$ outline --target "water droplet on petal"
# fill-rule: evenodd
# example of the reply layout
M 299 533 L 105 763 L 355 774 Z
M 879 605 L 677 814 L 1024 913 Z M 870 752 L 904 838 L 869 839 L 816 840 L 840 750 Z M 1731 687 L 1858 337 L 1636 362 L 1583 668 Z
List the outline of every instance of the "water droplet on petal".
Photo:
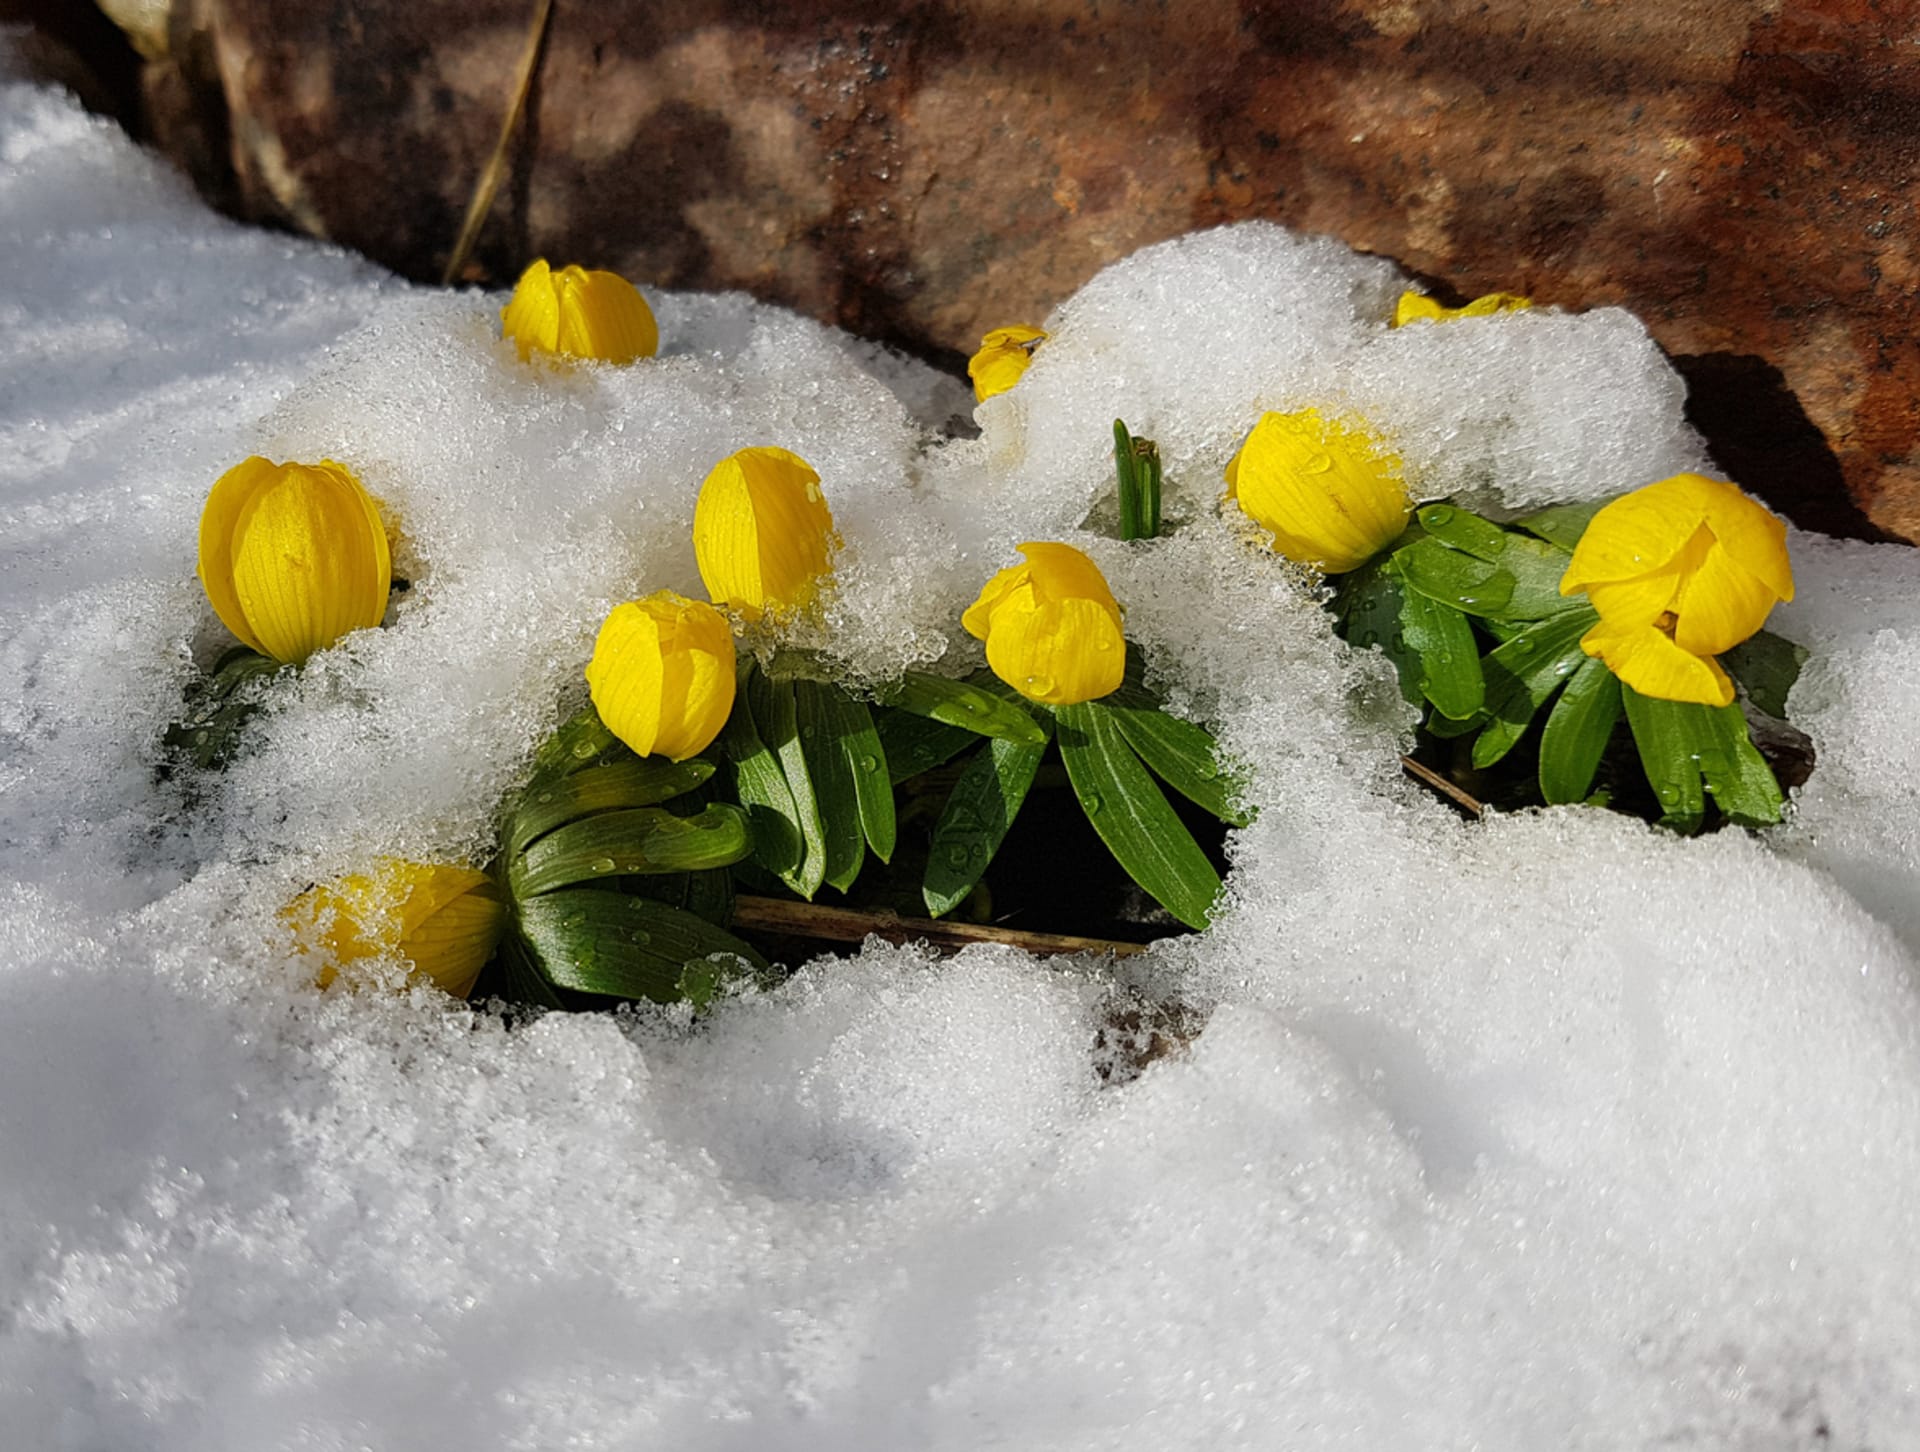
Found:
M 1323 474 L 1331 470 L 1333 466 L 1333 462 L 1330 456 L 1324 453 L 1315 453 L 1307 456 L 1301 461 L 1301 467 L 1304 472 L 1311 474 Z
M 1036 674 L 1027 676 L 1023 689 L 1025 693 L 1034 697 L 1043 698 L 1052 694 L 1055 689 L 1055 683 L 1051 677 L 1043 674 Z

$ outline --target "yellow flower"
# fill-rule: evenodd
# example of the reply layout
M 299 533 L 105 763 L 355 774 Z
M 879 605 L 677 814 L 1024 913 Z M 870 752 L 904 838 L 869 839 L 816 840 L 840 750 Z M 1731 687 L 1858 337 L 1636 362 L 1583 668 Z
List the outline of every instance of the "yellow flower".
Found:
M 1530 299 L 1516 294 L 1500 292 L 1485 295 L 1457 308 L 1446 308 L 1430 297 L 1409 290 L 1403 292 L 1397 301 L 1391 326 L 1397 328 L 1414 321 L 1448 322 L 1463 318 L 1474 318 L 1530 309 L 1533 305 Z
M 634 286 L 615 273 L 568 266 L 555 273 L 544 260 L 536 260 L 522 275 L 501 315 L 504 336 L 514 341 L 523 361 L 536 352 L 625 364 L 656 354 L 659 331 L 652 310 Z
M 467 996 L 504 930 L 507 907 L 498 885 L 486 874 L 466 867 L 383 859 L 370 874 L 354 874 L 308 890 L 286 908 L 283 915 L 308 950 L 324 953 L 328 961 L 317 976 L 321 987 L 331 983 L 338 970 L 364 960 L 393 955 L 410 960 L 415 980 L 424 978 L 457 997 Z
M 1732 484 L 1689 473 L 1677 475 L 1627 494 L 1596 512 L 1580 539 L 1560 585 L 1562 595 L 1584 593 L 1602 618 L 1580 642 L 1587 655 L 1600 657 L 1623 682 L 1647 697 L 1725 706 L 1734 699 L 1733 684 L 1714 657 L 1759 631 L 1776 602 L 1792 600 L 1794 587 L 1783 522 Z
M 1029 699 L 1051 706 L 1070 705 L 1110 695 L 1123 681 L 1125 654 L 1120 608 L 1099 568 L 1082 551 L 1061 543 L 1031 542 L 1018 546 L 1027 563 L 998 571 L 963 615 L 963 628 L 986 643 L 987 662 L 997 676 Z
M 717 464 L 702 485 L 694 515 L 693 540 L 699 572 L 713 602 L 731 607 L 752 621 L 765 612 L 788 615 L 811 603 L 839 540 L 815 470 L 798 456 L 777 447 L 752 447 L 740 450 Z
M 1331 420 L 1311 408 L 1288 414 L 1265 413 L 1226 468 L 1227 497 L 1274 536 L 1274 548 L 1285 557 L 1333 575 L 1350 571 L 1367 562 L 1401 534 L 1412 511 L 1399 457 L 1357 421 Z
M 1014 325 L 990 331 L 983 336 L 981 348 L 969 359 L 968 372 L 973 382 L 977 401 L 982 401 L 1012 388 L 1029 367 L 1035 346 L 1049 338 L 1047 332 L 1025 325 Z
M 391 582 L 389 545 L 377 504 L 348 469 L 337 462 L 276 464 L 255 455 L 224 474 L 211 489 L 200 523 L 198 576 L 218 617 L 243 644 L 277 660 L 297 664 L 352 630 L 378 625 L 386 610 Z
M 602 625 L 586 675 L 593 701 L 605 725 L 640 756 L 660 754 L 679 762 L 702 751 L 717 735 L 730 715 L 735 695 L 735 652 L 729 624 L 714 607 L 662 590 L 642 600 L 618 605 Z

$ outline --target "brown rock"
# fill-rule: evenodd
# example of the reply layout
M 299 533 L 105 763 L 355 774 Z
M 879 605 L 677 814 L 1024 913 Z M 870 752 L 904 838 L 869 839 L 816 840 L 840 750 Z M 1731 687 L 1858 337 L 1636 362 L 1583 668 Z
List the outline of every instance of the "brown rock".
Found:
M 1152 241 L 1231 219 L 1270 217 L 1388 255 L 1460 294 L 1508 288 L 1570 309 L 1618 303 L 1639 313 L 1692 382 L 1694 413 L 1730 472 L 1812 526 L 1920 538 L 1920 357 L 1907 324 L 1920 275 L 1913 161 L 1920 138 L 1920 66 L 1910 6 L 1843 0 L 1294 0 L 1290 3 L 822 0 L 558 0 L 511 169 L 469 273 L 498 282 L 536 254 L 615 267 L 656 286 L 745 288 L 863 333 L 933 353 L 966 351 L 988 326 L 1038 317 L 1104 264 Z M 497 133 L 532 0 L 197 0 L 200 41 L 230 116 L 230 154 L 243 210 L 335 238 L 416 276 L 437 276 Z

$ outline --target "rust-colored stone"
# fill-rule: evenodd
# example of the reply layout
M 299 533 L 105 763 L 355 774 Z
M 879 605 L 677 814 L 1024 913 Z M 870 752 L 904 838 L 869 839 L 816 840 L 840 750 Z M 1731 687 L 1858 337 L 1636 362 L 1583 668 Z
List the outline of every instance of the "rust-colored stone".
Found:
M 1920 361 L 1907 324 L 1920 274 L 1913 165 L 1920 138 L 1920 66 L 1910 5 L 1845 0 L 1293 0 L 1286 4 L 824 0 L 558 0 L 524 128 L 469 274 L 500 282 L 537 253 L 615 267 L 656 286 L 745 288 L 861 332 L 929 352 L 964 352 L 988 326 L 1039 317 L 1104 264 L 1150 242 L 1224 220 L 1269 217 L 1393 257 L 1460 294 L 1507 288 L 1573 309 L 1617 302 L 1638 312 L 1691 380 L 1694 412 L 1730 472 L 1815 527 L 1920 538 Z M 530 0 L 195 0 L 229 120 L 233 167 L 243 210 L 338 239 L 417 277 L 437 276 L 495 135 L 532 8 Z

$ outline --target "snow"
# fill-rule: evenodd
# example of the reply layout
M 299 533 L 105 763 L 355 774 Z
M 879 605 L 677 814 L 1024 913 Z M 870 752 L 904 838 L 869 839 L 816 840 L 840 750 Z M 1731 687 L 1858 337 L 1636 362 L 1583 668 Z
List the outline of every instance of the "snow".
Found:
M 1885 1448 L 1920 1443 L 1920 892 L 1920 806 L 1911 777 L 1920 691 L 1920 555 L 1795 534 L 1801 597 L 1774 622 L 1817 652 L 1792 701 L 1820 759 L 1785 828 L 1684 841 L 1605 813 L 1558 809 L 1464 824 L 1396 772 L 1410 720 L 1380 660 L 1341 645 L 1297 575 L 1214 514 L 1220 469 L 1260 409 L 1336 403 L 1393 430 L 1423 493 L 1464 489 L 1507 509 L 1611 491 L 1705 462 L 1680 413 L 1681 386 L 1630 315 L 1538 313 L 1389 332 L 1394 269 L 1329 242 L 1251 225 L 1169 242 L 1108 269 L 1062 307 L 1022 384 L 978 409 L 978 439 L 942 434 L 966 396 L 924 368 L 743 297 L 658 296 L 664 357 L 629 370 L 526 368 L 493 336 L 498 297 L 411 289 L 340 252 L 222 223 L 116 133 L 50 92 L 0 89 L 0 858 L 0 1419 L 8 1446 L 140 1452 L 376 1448 Z M 947 962 L 876 944 L 711 1013 L 550 1017 L 516 1029 L 438 996 L 314 992 L 276 931 L 276 907 L 309 881 L 381 854 L 483 854 L 496 806 L 562 708 L 607 606 L 652 588 L 697 589 L 688 535 L 695 490 L 713 460 L 750 442 L 789 446 L 817 466 L 847 544 L 821 644 L 864 679 L 970 651 L 957 615 L 1023 538 L 1067 538 L 1101 562 L 1167 695 L 1253 765 L 1252 803 L 1216 927 L 1117 966 L 978 948 Z M 253 753 L 202 790 L 153 774 L 184 680 L 223 640 L 192 576 L 197 513 L 214 476 L 249 452 L 350 462 L 399 525 L 403 603 L 275 691 Z M 1162 444 L 1175 534 L 1127 547 L 1096 531 L 1115 415 Z M 1137 995 L 1180 1002 L 1206 1023 L 1187 1052 L 1106 1081 L 1095 1037 Z

